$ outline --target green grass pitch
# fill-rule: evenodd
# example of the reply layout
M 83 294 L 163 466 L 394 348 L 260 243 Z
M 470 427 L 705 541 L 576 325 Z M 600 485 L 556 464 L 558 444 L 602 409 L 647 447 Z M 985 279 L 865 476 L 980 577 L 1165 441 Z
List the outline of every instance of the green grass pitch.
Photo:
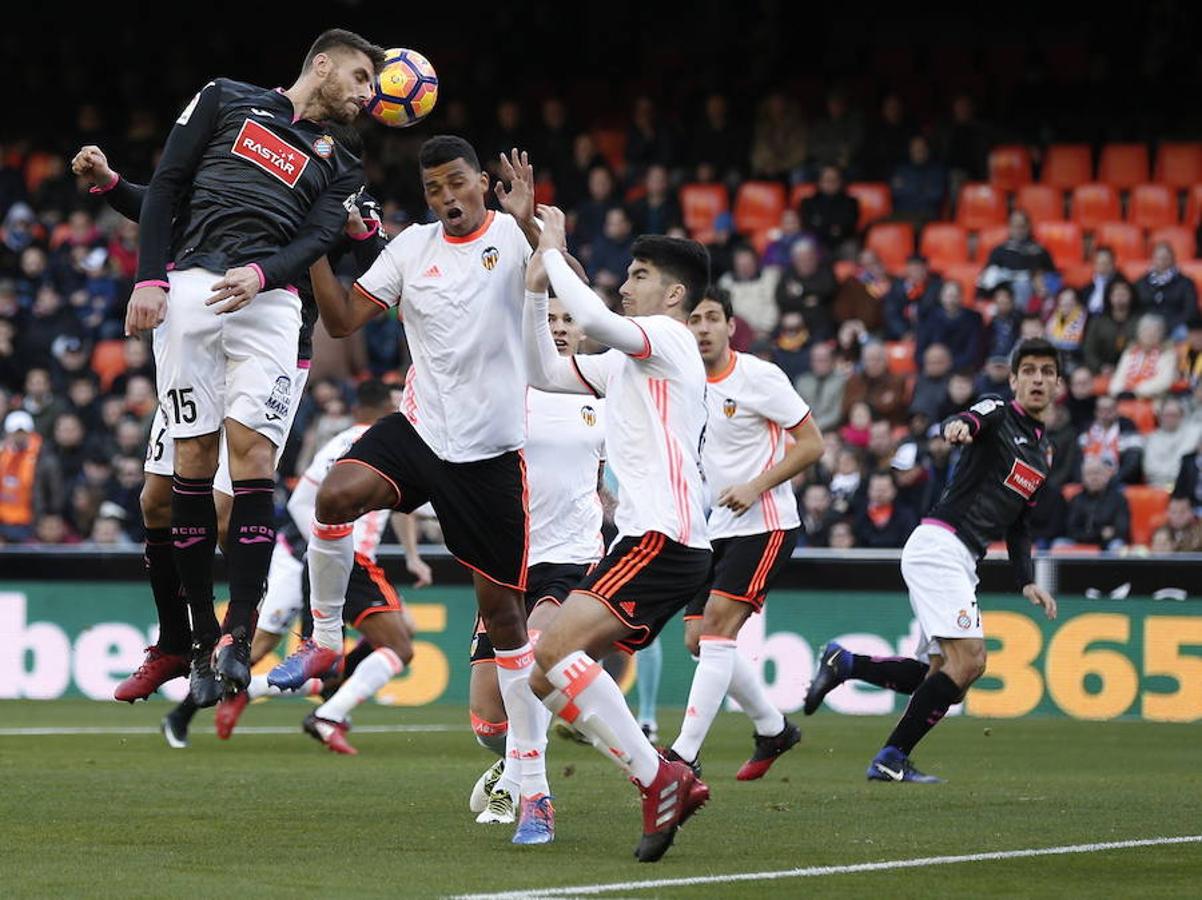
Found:
M 547 847 L 513 847 L 510 826 L 476 826 L 466 806 L 468 791 L 491 759 L 474 741 L 461 708 L 403 709 L 372 706 L 357 711 L 355 725 L 441 725 L 445 730 L 350 734 L 361 755 L 334 757 L 298 730 L 305 703 L 281 700 L 248 708 L 242 725 L 297 727 L 296 734 L 237 734 L 227 744 L 211 734 L 211 714 L 201 712 L 189 750 L 169 750 L 158 734 L 11 735 L 17 728 L 153 728 L 168 707 L 163 701 L 129 707 L 84 701 L 0 702 L 0 893 L 6 897 L 316 896 L 427 897 L 593 885 L 1202 834 L 1202 726 L 1078 722 L 1050 718 L 1008 721 L 948 718 L 914 755 L 920 767 L 950 779 L 942 786 L 869 784 L 864 767 L 890 728 L 890 720 L 821 714 L 803 722 L 804 740 L 759 783 L 739 784 L 733 774 L 750 750 L 750 724 L 741 715 L 722 713 L 702 756 L 713 800 L 678 836 L 676 844 L 659 865 L 638 865 L 631 856 L 641 826 L 636 793 L 615 768 L 590 749 L 552 738 L 549 762 L 558 815 L 558 840 Z M 623 889 L 600 896 L 646 897 L 817 896 L 1195 896 L 1202 881 L 1202 844 L 1172 845 L 734 884 Z M 672 732 L 680 714 L 665 710 L 660 721 Z

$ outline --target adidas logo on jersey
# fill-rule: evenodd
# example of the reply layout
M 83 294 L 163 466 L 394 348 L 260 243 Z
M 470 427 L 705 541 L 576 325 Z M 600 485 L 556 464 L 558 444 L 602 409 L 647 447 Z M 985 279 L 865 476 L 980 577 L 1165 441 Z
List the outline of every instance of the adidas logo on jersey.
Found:
M 441 271 L 437 265 L 432 265 L 422 273 L 422 277 L 427 277 L 432 278 L 441 277 Z
M 628 616 L 634 617 L 636 605 L 633 601 L 625 601 L 618 604 L 626 614 Z

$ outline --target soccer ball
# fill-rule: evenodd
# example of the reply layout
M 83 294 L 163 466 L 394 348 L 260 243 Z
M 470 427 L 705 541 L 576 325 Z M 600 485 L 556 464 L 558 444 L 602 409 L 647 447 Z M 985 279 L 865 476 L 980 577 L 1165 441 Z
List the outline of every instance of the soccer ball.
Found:
M 374 96 L 366 107 L 368 113 L 377 121 L 389 127 L 409 127 L 427 116 L 434 109 L 438 94 L 438 76 L 430 62 L 423 55 L 412 50 L 399 48 L 387 50 L 385 63 L 376 80 Z

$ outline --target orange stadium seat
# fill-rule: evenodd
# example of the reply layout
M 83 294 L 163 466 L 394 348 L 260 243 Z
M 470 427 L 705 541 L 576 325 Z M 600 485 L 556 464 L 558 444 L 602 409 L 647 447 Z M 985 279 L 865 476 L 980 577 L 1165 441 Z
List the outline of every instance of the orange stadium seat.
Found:
M 957 281 L 961 286 L 964 305 L 968 307 L 974 307 L 978 281 L 982 266 L 971 262 L 960 262 L 946 265 L 942 268 L 934 267 L 946 281 Z
M 1147 255 L 1143 230 L 1135 225 L 1119 221 L 1103 222 L 1097 229 L 1095 235 L 1095 246 L 1106 245 L 1114 250 L 1116 261 L 1122 263 L 1145 259 Z
M 1044 184 L 1067 191 L 1081 184 L 1091 181 L 1093 176 L 1092 160 L 1090 146 L 1083 144 L 1054 144 L 1047 147 L 1041 171 L 1041 180 Z
M 1034 225 L 1035 239 L 1047 249 L 1057 266 L 1065 266 L 1082 262 L 1084 257 L 1084 246 L 1081 226 L 1074 222 L 1047 222 Z
M 995 247 L 999 246 L 1009 238 L 1009 226 L 1001 225 L 982 229 L 978 236 L 975 260 L 983 265 L 988 259 L 989 254 Z
M 1149 159 L 1146 145 L 1138 143 L 1106 144 L 1102 149 L 1098 169 L 1098 181 L 1107 183 L 1121 190 L 1129 189 L 1148 180 L 1149 172 Z
M 1156 521 L 1164 516 L 1170 500 L 1170 492 L 1162 488 L 1146 485 L 1128 485 L 1124 489 L 1130 512 L 1131 532 L 1130 536 L 1132 545 L 1146 545 L 1150 543 Z
M 833 266 L 833 272 L 837 282 L 841 284 L 853 276 L 858 268 L 857 262 L 853 260 L 836 260 Z
M 888 368 L 891 373 L 901 375 L 909 375 L 916 374 L 918 370 L 916 355 L 916 344 L 912 341 L 890 341 L 885 344 L 888 362 Z
M 613 171 L 620 175 L 625 169 L 625 157 L 627 141 L 627 132 L 621 129 L 599 129 L 592 132 L 592 137 L 598 153 L 602 156 Z
M 849 184 L 846 189 L 848 194 L 858 199 L 860 207 L 858 228 L 862 230 L 874 223 L 888 217 L 892 212 L 892 200 L 891 191 L 888 184 L 872 182 L 859 182 Z
M 1202 260 L 1190 259 L 1178 261 L 1178 265 L 1182 272 L 1193 281 L 1200 297 L 1202 297 Z
M 995 146 L 988 156 L 989 181 L 994 187 L 1006 192 L 1013 192 L 1032 180 L 1032 166 L 1030 153 L 1025 146 L 1017 145 Z
M 908 223 L 882 223 L 869 227 L 865 246 L 875 251 L 890 272 L 898 272 L 904 268 L 906 260 L 914 251 L 914 227 Z
M 1123 263 L 1119 263 L 1118 267 L 1126 279 L 1133 283 L 1137 281 L 1147 273 L 1151 266 L 1150 259 L 1140 259 L 1138 260 L 1133 260 Z
M 1154 176 L 1155 180 L 1176 189 L 1183 189 L 1202 181 L 1202 143 L 1194 142 L 1183 143 L 1177 142 L 1169 142 L 1160 144 L 1157 152 Z
M 1191 186 L 1187 189 L 1185 209 L 1182 224 L 1188 227 L 1195 228 L 1202 222 L 1202 182 Z
M 126 364 L 123 350 L 125 341 L 121 339 L 111 339 L 97 342 L 94 348 L 91 361 L 91 367 L 99 377 L 102 391 L 108 391 L 115 378 L 126 371 Z
M 1150 250 L 1157 242 L 1167 242 L 1173 249 L 1179 265 L 1194 259 L 1196 255 L 1196 239 L 1194 230 L 1178 225 L 1171 225 L 1151 231 L 1148 236 L 1148 246 Z
M 1120 399 L 1116 407 L 1119 415 L 1131 419 L 1141 433 L 1146 434 L 1156 430 L 1156 414 L 1152 400 L 1144 398 Z
M 1015 200 L 1015 208 L 1026 212 L 1033 223 L 1043 221 L 1060 220 L 1064 218 L 1063 200 L 1061 192 L 1054 188 L 1044 184 L 1025 184 L 1018 188 Z
M 933 222 L 923 228 L 920 241 L 920 253 L 927 258 L 932 268 L 940 272 L 944 266 L 968 262 L 968 248 L 967 231 L 955 223 L 941 222 Z
M 956 222 L 968 230 L 977 230 L 1006 222 L 1007 206 L 1004 194 L 992 185 L 984 182 L 969 182 L 962 187 L 957 202 Z
M 721 184 L 686 184 L 680 190 L 679 197 L 685 226 L 693 237 L 703 241 L 712 235 L 716 218 L 729 208 L 728 190 Z
M 1075 287 L 1080 287 L 1088 284 L 1092 281 L 1093 268 L 1092 264 L 1088 262 L 1075 263 L 1069 263 L 1060 267 L 1060 272 L 1064 284 Z
M 1165 184 L 1148 183 L 1135 186 L 1130 194 L 1127 220 L 1142 228 L 1151 229 L 1174 225 L 1178 222 L 1176 197 L 1174 191 Z
M 1104 222 L 1117 221 L 1122 219 L 1119 194 L 1115 188 L 1107 184 L 1095 182 L 1080 185 L 1073 189 L 1071 201 L 1071 218 L 1085 230 L 1092 231 Z
M 736 196 L 734 210 L 734 226 L 739 233 L 749 233 L 754 231 L 778 226 L 786 201 L 786 191 L 781 183 L 770 181 L 745 181 L 739 188 Z
M 811 182 L 803 182 L 794 185 L 790 191 L 789 204 L 791 208 L 799 210 L 803 200 L 813 196 L 817 193 L 817 185 Z

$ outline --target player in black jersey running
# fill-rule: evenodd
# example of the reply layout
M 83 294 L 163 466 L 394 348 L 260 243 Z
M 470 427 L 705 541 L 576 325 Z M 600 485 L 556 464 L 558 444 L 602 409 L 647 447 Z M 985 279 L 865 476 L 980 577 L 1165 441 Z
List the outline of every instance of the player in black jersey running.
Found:
M 325 128 L 324 121 L 351 123 L 372 94 L 373 76 L 384 60 L 384 51 L 349 31 L 324 32 L 308 51 L 299 77 L 288 90 L 270 90 L 221 78 L 207 84 L 184 110 L 171 131 L 142 206 L 138 280 L 127 309 L 126 330 L 130 335 L 153 327 L 159 396 L 175 443 L 172 514 L 173 554 L 192 617 L 191 693 L 202 707 L 247 687 L 252 617 L 261 596 L 274 541 L 273 500 L 275 452 L 286 436 L 296 369 L 294 352 L 301 323 L 300 301 L 292 284 L 330 247 L 344 230 L 347 204 L 362 184 L 362 164 Z M 228 545 L 230 604 L 224 628 L 218 625 L 212 608 L 213 558 L 218 534 L 212 487 L 222 432 L 229 451 L 233 496 Z
M 965 446 L 952 480 L 934 508 L 910 536 L 902 552 L 901 569 L 921 631 L 916 658 L 857 656 L 833 641 L 822 648 L 815 676 L 805 698 L 804 713 L 813 714 L 827 693 L 847 679 L 857 679 L 913 696 L 901 719 L 867 770 L 869 780 L 931 783 L 943 780 L 917 771 L 909 760 L 910 751 L 986 671 L 986 648 L 975 591 L 977 562 L 990 544 L 1004 535 L 1018 590 L 1050 618 L 1056 617 L 1056 600 L 1035 582 L 1027 517 L 1048 477 L 1052 452 L 1042 419 L 1054 398 L 1061 375 L 1058 352 L 1043 339 L 1023 340 L 1012 355 L 1010 384 L 1016 398 L 1011 403 L 990 395 L 943 423 L 947 441 Z

